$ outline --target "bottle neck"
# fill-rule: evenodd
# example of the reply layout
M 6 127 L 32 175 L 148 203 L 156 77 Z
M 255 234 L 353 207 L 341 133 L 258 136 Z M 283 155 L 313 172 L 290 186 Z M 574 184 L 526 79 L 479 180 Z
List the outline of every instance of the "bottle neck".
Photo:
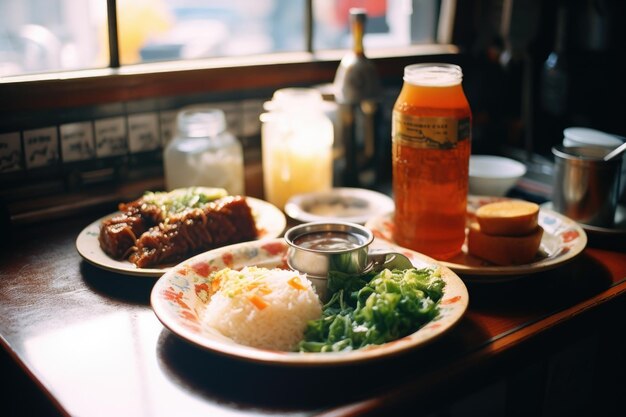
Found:
M 566 46 L 567 16 L 567 12 L 565 6 L 561 6 L 557 13 L 557 23 L 555 39 L 554 52 L 559 53 L 564 53 Z
M 352 51 L 357 55 L 364 56 L 364 45 L 363 43 L 365 27 L 366 15 L 364 11 L 359 11 L 357 12 L 352 12 L 350 16 L 351 30 L 353 40 L 352 41 Z

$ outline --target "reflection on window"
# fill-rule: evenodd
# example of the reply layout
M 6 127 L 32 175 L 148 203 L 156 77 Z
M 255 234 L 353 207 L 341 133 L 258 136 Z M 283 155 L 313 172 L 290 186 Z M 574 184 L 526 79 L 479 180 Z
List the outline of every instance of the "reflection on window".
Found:
M 147 62 L 228 56 L 254 55 L 277 52 L 304 51 L 307 47 L 307 0 L 117 0 L 118 33 L 120 62 L 125 65 Z M 109 65 L 106 0 L 0 0 L 0 76 L 42 72 L 104 67 Z M 405 46 L 417 43 L 434 43 L 440 0 L 313 0 L 313 50 L 342 49 L 351 47 L 348 17 L 350 7 L 363 7 L 368 13 L 365 42 L 366 49 Z
M 108 65 L 108 44 L 106 32 L 106 2 L 102 0 L 0 0 L 0 77 L 4 76 L 47 71 L 56 71 L 102 67 Z
M 288 51 L 303 51 L 305 47 L 304 21 L 305 15 L 305 0 L 118 0 L 118 15 L 121 64 L 128 64 L 153 61 L 187 59 L 207 57 L 249 55 Z
M 314 44 L 316 49 L 341 49 L 351 47 L 351 39 L 349 24 L 349 9 L 353 7 L 363 8 L 367 11 L 366 36 L 364 40 L 366 50 L 387 47 L 407 46 L 412 44 L 431 43 L 435 41 L 436 24 L 439 12 L 439 0 L 314 0 L 314 17 L 315 21 Z

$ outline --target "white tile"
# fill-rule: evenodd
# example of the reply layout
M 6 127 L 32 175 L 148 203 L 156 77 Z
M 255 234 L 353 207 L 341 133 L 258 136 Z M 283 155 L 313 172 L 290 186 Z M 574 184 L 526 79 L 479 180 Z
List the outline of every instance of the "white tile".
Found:
M 24 168 L 21 161 L 22 149 L 22 143 L 20 139 L 20 132 L 12 132 L 8 133 L 0 134 L 0 173 L 18 171 Z
M 60 126 L 61 149 L 62 161 L 67 162 L 81 161 L 94 158 L 96 154 L 92 122 L 81 122 L 66 124 Z
M 54 165 L 59 160 L 58 143 L 58 134 L 56 126 L 23 131 L 24 145 L 26 168 L 31 169 Z
M 128 133 L 129 149 L 131 153 L 135 153 L 148 151 L 158 149 L 161 145 L 159 128 L 158 115 L 156 112 L 148 112 L 146 113 L 133 114 L 128 116 Z
M 127 153 L 127 138 L 126 121 L 124 117 L 118 117 L 108 118 L 97 120 L 95 122 L 96 154 L 98 158 L 113 156 L 123 155 Z

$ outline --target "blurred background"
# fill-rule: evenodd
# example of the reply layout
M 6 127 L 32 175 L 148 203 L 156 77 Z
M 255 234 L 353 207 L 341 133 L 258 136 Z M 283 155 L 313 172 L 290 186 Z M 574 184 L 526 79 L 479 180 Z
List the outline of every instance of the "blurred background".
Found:
M 306 0 L 117 0 L 117 6 L 121 61 L 123 65 L 157 61 L 245 55 L 304 50 Z M 107 8 L 104 0 L 0 0 L 0 76 L 36 72 L 101 67 L 108 65 Z M 350 47 L 348 12 L 352 6 L 366 7 L 369 16 L 367 46 L 371 48 L 409 45 L 413 43 L 432 43 L 437 22 L 439 0 L 317 0 L 312 2 L 314 21 L 314 43 L 317 50 L 344 48 Z
M 626 79 L 622 66 L 626 32 L 626 2 L 619 0 L 119 0 L 0 0 L 0 169 L 1 197 L 13 202 L 17 197 L 86 190 L 86 184 L 110 181 L 121 183 L 137 178 L 161 175 L 161 151 L 172 135 L 175 112 L 186 104 L 209 103 L 225 111 L 230 130 L 243 141 L 247 164 L 258 162 L 260 151 L 260 120 L 263 103 L 279 88 L 301 86 L 320 88 L 328 100 L 334 100 L 328 88 L 341 58 L 352 45 L 348 15 L 350 7 L 365 7 L 368 17 L 364 42 L 366 55 L 375 62 L 383 88 L 377 125 L 376 168 L 381 179 L 390 181 L 390 113 L 402 83 L 402 68 L 408 64 L 433 60 L 457 63 L 463 67 L 464 88 L 473 112 L 472 153 L 504 155 L 524 162 L 528 168 L 527 179 L 540 181 L 528 187 L 546 197 L 551 191 L 543 185 L 552 180 L 552 146 L 563 142 L 563 128 L 574 126 L 591 128 L 626 138 Z M 134 139 L 127 129 L 137 117 L 139 129 L 152 136 L 144 148 L 126 145 Z M 101 153 L 100 144 L 115 139 L 120 144 L 116 152 Z M 114 139 L 105 134 L 108 125 L 117 132 Z M 41 162 L 29 164 L 30 156 Z M 71 159 L 63 146 L 73 151 Z
M 561 139 L 563 127 L 574 125 L 588 126 L 623 136 L 626 132 L 621 117 L 625 109 L 622 97 L 626 91 L 621 63 L 626 36 L 622 20 L 626 13 L 624 2 L 619 0 L 467 0 L 459 2 L 442 0 L 281 0 L 117 0 L 117 11 L 120 65 L 229 56 L 249 56 L 307 50 L 306 15 L 310 6 L 313 19 L 311 50 L 318 51 L 350 48 L 351 41 L 348 24 L 348 9 L 353 6 L 364 7 L 368 12 L 366 51 L 449 42 L 460 47 L 467 92 L 475 114 L 475 146 L 481 151 L 503 143 L 544 154 Z M 109 66 L 107 3 L 101 0 L 0 0 L 0 77 L 52 71 L 101 68 Z

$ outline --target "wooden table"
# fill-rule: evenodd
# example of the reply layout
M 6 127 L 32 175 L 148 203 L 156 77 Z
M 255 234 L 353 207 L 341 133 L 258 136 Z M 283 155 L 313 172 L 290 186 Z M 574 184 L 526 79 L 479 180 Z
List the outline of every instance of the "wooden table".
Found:
M 82 228 L 105 213 L 93 213 L 17 228 L 10 238 L 3 236 L 4 247 L 0 256 L 0 333 L 2 345 L 2 415 L 16 415 L 137 416 L 297 416 L 416 415 L 432 411 L 444 411 L 454 415 L 470 410 L 521 415 L 562 415 L 572 410 L 593 410 L 595 415 L 607 415 L 623 408 L 626 320 L 626 246 L 622 238 L 612 242 L 594 242 L 573 262 L 548 272 L 532 275 L 508 283 L 468 286 L 471 304 L 465 317 L 452 331 L 425 347 L 397 357 L 366 364 L 317 369 L 282 368 L 240 362 L 202 350 L 183 341 L 163 327 L 152 311 L 148 299 L 155 279 L 121 275 L 101 270 L 82 260 L 75 248 L 75 239 Z

